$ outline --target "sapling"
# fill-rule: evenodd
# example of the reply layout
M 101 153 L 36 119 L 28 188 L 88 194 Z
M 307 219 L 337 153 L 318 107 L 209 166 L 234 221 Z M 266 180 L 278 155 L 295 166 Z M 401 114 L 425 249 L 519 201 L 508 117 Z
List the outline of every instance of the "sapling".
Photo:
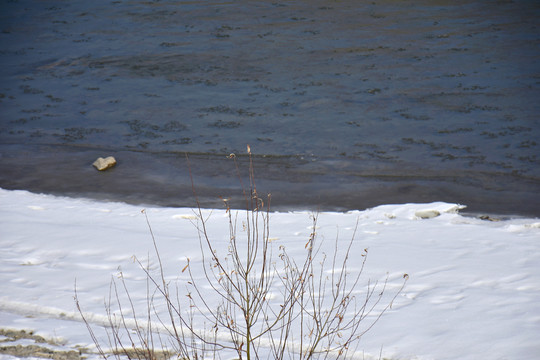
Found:
M 208 221 L 198 200 L 193 175 L 191 179 L 196 201 L 192 223 L 197 230 L 201 260 L 199 269 L 189 260 L 179 268 L 181 272 L 188 275 L 189 281 L 181 287 L 166 280 L 160 251 L 147 214 L 143 210 L 152 241 L 159 271 L 155 275 L 150 266 L 135 258 L 147 278 L 146 312 L 143 321 L 139 320 L 124 279 L 120 277 L 122 295 L 113 279 L 106 308 L 109 321 L 109 345 L 115 357 L 133 359 L 156 359 L 164 354 L 174 354 L 179 359 L 219 358 L 233 355 L 240 359 L 295 359 L 346 358 L 354 355 L 360 340 L 390 307 L 407 282 L 408 275 L 404 275 L 402 284 L 388 299 L 382 296 L 388 291 L 387 279 L 381 284 L 368 281 L 364 287 L 360 285 L 369 249 L 362 250 L 360 265 L 355 274 L 349 271 L 348 265 L 355 241 L 357 224 L 351 238 L 345 241 L 336 238 L 332 254 L 325 254 L 317 240 L 317 214 L 312 215 L 311 231 L 307 237 L 301 257 L 289 255 L 284 244 L 274 246 L 270 237 L 271 195 L 261 196 L 257 191 L 251 150 L 248 145 L 247 157 L 249 173 L 248 185 L 244 187 L 237 156 L 233 154 L 228 156 L 233 162 L 239 178 L 245 209 L 240 211 L 231 208 L 227 199 L 223 199 L 229 229 L 227 248 L 217 247 L 207 227 Z M 103 359 L 112 355 L 104 350 L 83 313 L 76 293 L 76 304 Z M 126 321 L 127 313 L 123 307 L 124 303 L 130 308 L 130 321 Z M 113 304 L 118 311 L 111 311 Z

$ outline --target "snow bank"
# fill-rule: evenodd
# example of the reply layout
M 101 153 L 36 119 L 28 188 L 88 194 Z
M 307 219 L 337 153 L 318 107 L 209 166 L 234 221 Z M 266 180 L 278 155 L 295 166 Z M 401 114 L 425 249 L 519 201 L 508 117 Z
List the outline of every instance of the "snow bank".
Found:
M 395 359 L 537 359 L 540 352 L 540 253 L 540 219 L 516 219 L 500 221 L 488 221 L 459 215 L 460 205 L 443 203 L 423 204 L 385 205 L 363 211 L 318 214 L 318 241 L 332 248 L 336 238 L 343 242 L 351 238 L 357 221 L 358 226 L 350 269 L 354 272 L 355 256 L 368 247 L 369 256 L 364 277 L 373 281 L 389 278 L 390 290 L 398 287 L 405 272 L 410 278 L 406 288 L 374 328 L 362 338 L 359 349 L 378 357 L 381 346 L 383 357 Z M 145 275 L 133 262 L 133 254 L 153 266 L 151 237 L 140 206 L 32 194 L 24 191 L 8 191 L 0 189 L 0 284 L 0 327 L 33 330 L 40 334 L 73 345 L 91 346 L 91 339 L 76 310 L 73 298 L 75 281 L 83 308 L 95 326 L 105 323 L 104 299 L 108 296 L 110 279 L 121 271 L 131 287 L 134 303 L 145 305 Z M 165 264 L 165 273 L 173 280 L 182 281 L 181 270 L 188 262 L 201 260 L 192 208 L 146 208 L 147 213 Z M 270 226 L 272 241 L 300 254 L 311 231 L 311 214 L 307 212 L 271 213 Z M 208 217 L 209 232 L 216 243 L 226 244 L 228 231 L 225 210 L 203 210 Z

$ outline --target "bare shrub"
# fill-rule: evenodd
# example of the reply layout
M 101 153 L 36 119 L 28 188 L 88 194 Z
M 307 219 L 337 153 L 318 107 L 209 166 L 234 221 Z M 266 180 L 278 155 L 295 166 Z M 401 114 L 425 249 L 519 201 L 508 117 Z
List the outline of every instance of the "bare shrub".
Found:
M 146 213 L 144 212 L 153 243 L 158 269 L 158 275 L 136 258 L 147 279 L 146 310 L 144 314 L 137 314 L 124 279 L 120 276 L 120 292 L 116 280 L 111 281 L 109 297 L 105 305 L 107 311 L 109 344 L 112 352 L 104 351 L 80 307 L 78 296 L 75 291 L 75 301 L 101 356 L 134 359 L 159 359 L 174 355 L 179 359 L 225 358 L 254 359 L 264 358 L 291 359 L 348 358 L 355 354 L 361 337 L 373 327 L 403 289 L 409 276 L 405 274 L 401 286 L 390 296 L 382 297 L 387 291 L 387 279 L 382 283 L 361 282 L 368 253 L 368 249 L 363 249 L 360 267 L 351 273 L 348 268 L 352 247 L 355 243 L 356 227 L 352 237 L 346 241 L 336 239 L 332 254 L 325 254 L 317 240 L 317 215 L 312 216 L 312 230 L 305 242 L 302 258 L 290 256 L 283 244 L 274 249 L 270 236 L 270 195 L 261 198 L 256 189 L 251 152 L 248 145 L 249 175 L 249 186 L 243 186 L 236 155 L 232 154 L 242 187 L 245 210 L 237 211 L 229 208 L 228 201 L 224 199 L 229 229 L 227 249 L 217 248 L 207 229 L 207 222 L 198 200 L 193 223 L 198 231 L 200 252 L 202 257 L 201 268 L 197 268 L 188 262 L 181 271 L 188 274 L 189 280 L 184 292 L 166 280 L 159 249 Z

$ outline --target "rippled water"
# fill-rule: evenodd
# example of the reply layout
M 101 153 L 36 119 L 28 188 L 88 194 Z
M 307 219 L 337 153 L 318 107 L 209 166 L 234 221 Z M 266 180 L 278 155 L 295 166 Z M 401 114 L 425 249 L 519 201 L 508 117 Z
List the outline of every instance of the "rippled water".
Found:
M 244 154 L 247 143 L 260 158 L 256 160 L 261 181 L 285 206 L 351 209 L 391 202 L 440 200 L 462 202 L 480 211 L 540 214 L 539 99 L 540 6 L 535 1 L 283 1 L 23 1 L 1 2 L 0 132 L 1 156 L 0 186 L 70 194 L 81 193 L 184 206 L 192 205 L 184 153 L 189 153 L 202 193 L 211 197 L 234 187 L 229 175 L 235 173 L 224 154 Z M 88 164 L 97 156 L 116 155 L 120 164 L 109 174 L 96 173 Z

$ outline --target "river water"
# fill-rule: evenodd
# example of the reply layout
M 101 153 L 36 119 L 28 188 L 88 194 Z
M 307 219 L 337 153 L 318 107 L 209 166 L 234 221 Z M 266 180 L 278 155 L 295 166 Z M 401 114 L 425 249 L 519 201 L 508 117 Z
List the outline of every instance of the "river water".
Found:
M 540 61 L 540 4 L 535 1 L 356 1 L 244 1 L 37 1 L 2 1 L 0 15 L 0 187 L 161 205 L 194 206 L 190 170 L 203 206 L 221 206 L 219 196 L 229 197 L 239 193 L 234 163 L 226 155 L 236 153 L 242 176 L 246 176 L 246 145 L 251 146 L 259 192 L 271 192 L 274 209 L 311 209 L 334 210 L 360 209 L 386 203 L 445 201 L 467 204 L 471 212 L 540 216 Z M 90 164 L 99 156 L 116 156 L 119 165 L 106 172 L 97 172 Z

